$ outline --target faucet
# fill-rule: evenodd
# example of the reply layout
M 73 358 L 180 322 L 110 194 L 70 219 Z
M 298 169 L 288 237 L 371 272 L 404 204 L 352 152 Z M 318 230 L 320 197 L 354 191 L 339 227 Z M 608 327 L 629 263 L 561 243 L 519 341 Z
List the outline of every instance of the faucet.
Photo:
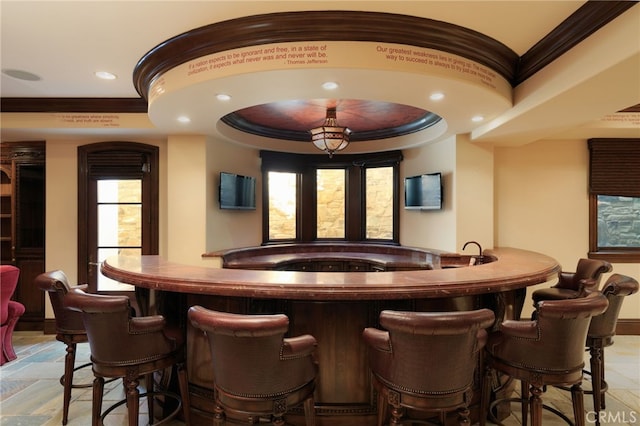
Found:
M 463 245 L 462 250 L 464 251 L 467 245 L 472 244 L 476 245 L 478 247 L 479 251 L 479 253 L 476 264 L 482 263 L 483 259 L 482 248 L 480 244 L 476 241 L 468 241 Z

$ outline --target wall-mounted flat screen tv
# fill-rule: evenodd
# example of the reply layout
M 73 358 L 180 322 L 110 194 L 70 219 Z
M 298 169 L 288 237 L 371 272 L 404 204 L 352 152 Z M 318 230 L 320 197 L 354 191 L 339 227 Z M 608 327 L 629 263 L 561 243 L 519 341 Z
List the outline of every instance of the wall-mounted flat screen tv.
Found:
M 256 179 L 253 177 L 239 175 L 225 172 L 220 172 L 219 198 L 220 209 L 231 209 L 252 210 L 256 208 Z
M 405 197 L 405 209 L 438 210 L 442 209 L 443 195 L 442 175 L 439 173 L 424 174 L 416 176 L 406 177 L 404 181 Z

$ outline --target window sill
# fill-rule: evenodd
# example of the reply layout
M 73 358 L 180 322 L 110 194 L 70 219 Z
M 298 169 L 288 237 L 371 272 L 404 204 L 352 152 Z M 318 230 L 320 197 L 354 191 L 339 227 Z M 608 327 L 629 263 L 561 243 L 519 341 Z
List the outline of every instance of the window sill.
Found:
M 611 250 L 607 251 L 603 250 L 601 251 L 589 252 L 587 256 L 591 259 L 597 259 L 604 260 L 608 261 L 612 263 L 640 263 L 640 250 L 626 251 Z

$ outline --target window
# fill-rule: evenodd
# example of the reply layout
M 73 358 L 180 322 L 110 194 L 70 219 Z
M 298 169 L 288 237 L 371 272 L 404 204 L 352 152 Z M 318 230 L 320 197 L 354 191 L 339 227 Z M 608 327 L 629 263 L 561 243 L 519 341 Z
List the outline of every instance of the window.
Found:
M 590 206 L 589 211 L 590 233 L 589 240 L 590 248 L 589 257 L 603 259 L 613 262 L 640 262 L 640 139 L 590 139 L 589 144 L 590 155 L 589 188 Z
M 345 194 L 346 185 L 344 169 L 316 169 L 316 176 L 317 238 L 321 239 L 326 238 L 334 238 L 343 239 L 345 236 L 346 199 Z
M 303 242 L 323 240 L 398 242 L 399 191 L 398 170 L 402 156 L 399 151 L 372 154 L 352 155 L 343 154 L 330 158 L 325 155 L 304 155 L 262 151 L 263 191 L 263 239 L 264 243 L 292 241 Z
M 366 175 L 366 211 L 365 219 L 366 221 L 366 239 L 393 239 L 393 233 L 394 215 L 393 206 L 394 192 L 393 167 L 375 167 L 365 169 Z
M 270 171 L 267 175 L 268 187 L 268 203 L 269 207 L 268 224 L 268 240 L 292 240 L 296 238 L 297 208 L 297 177 L 295 173 L 279 172 Z

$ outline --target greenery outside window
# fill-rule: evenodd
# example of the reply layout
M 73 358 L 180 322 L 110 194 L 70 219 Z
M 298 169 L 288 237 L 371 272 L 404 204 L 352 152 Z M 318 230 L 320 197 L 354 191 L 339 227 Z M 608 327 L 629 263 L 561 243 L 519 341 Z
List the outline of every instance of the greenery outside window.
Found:
M 348 155 L 342 154 L 330 158 L 325 155 L 307 155 L 262 151 L 263 193 L 263 243 L 327 241 L 362 241 L 392 243 L 397 244 L 399 240 L 399 162 L 403 159 L 400 151 L 370 154 Z
M 589 257 L 607 260 L 611 262 L 626 263 L 640 262 L 640 139 L 592 139 L 588 142 L 590 154 L 589 185 L 589 219 L 590 225 L 589 246 Z

